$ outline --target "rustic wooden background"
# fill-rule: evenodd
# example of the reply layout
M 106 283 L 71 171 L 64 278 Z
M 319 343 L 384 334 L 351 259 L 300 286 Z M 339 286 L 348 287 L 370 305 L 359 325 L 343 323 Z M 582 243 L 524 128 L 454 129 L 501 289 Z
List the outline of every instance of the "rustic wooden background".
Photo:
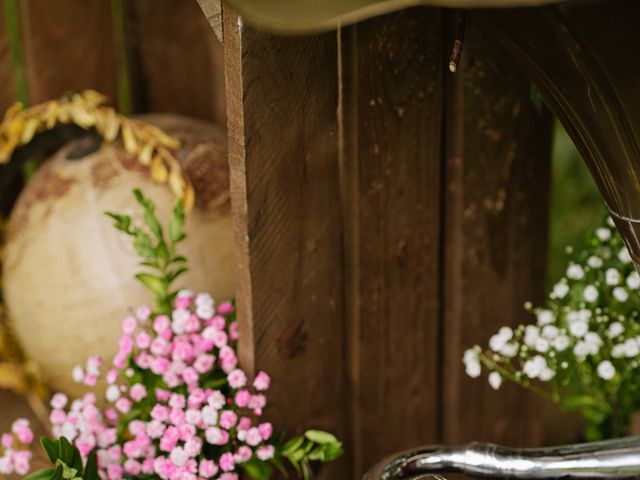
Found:
M 242 355 L 245 367 L 266 369 L 275 377 L 269 417 L 292 434 L 310 426 L 334 430 L 346 443 L 346 456 L 319 476 L 328 479 L 358 478 L 369 465 L 393 451 L 425 443 L 482 440 L 530 446 L 575 438 L 575 430 L 557 419 L 553 409 L 508 385 L 496 394 L 484 382 L 466 379 L 461 363 L 462 351 L 474 343 L 483 342 L 501 325 L 527 322 L 524 301 L 541 301 L 546 257 L 551 120 L 547 111 L 536 109 L 530 98 L 531 85 L 506 52 L 469 17 L 462 63 L 456 76 L 446 70 L 453 29 L 453 13 L 441 9 L 415 8 L 328 33 L 304 37 L 278 37 L 246 27 L 232 12 L 223 11 L 223 47 L 195 0 L 126 0 L 125 25 L 128 69 L 136 112 L 161 111 L 181 113 L 224 124 L 228 117 L 232 200 L 237 242 L 238 301 L 243 331 Z M 74 89 L 95 88 L 116 99 L 117 71 L 109 0 L 24 0 L 20 1 L 29 101 L 36 103 Z M 4 18 L 0 18 L 0 108 L 5 109 L 15 98 Z M 200 0 L 209 14 L 213 2 Z

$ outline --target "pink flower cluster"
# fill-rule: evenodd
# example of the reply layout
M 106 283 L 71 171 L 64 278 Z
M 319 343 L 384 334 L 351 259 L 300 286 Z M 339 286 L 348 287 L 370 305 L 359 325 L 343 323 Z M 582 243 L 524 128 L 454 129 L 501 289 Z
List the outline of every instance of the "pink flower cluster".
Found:
M 274 458 L 275 448 L 269 443 L 273 430 L 270 423 L 258 421 L 267 402 L 264 393 L 270 386 L 269 376 L 261 371 L 250 384 L 245 372 L 238 368 L 236 349 L 238 324 L 230 319 L 234 310 L 231 303 L 223 303 L 216 308 L 210 295 L 181 291 L 176 298 L 172 314 L 154 316 L 148 307 L 142 307 L 123 321 L 119 349 L 113 360 L 113 368 L 106 373 L 108 409 L 97 408 L 95 395 L 91 394 L 72 402 L 67 411 L 68 399 L 60 393 L 52 398 L 51 420 L 54 436 L 64 436 L 75 444 L 85 459 L 92 449 L 97 448 L 99 467 L 105 479 L 114 480 L 141 475 L 155 475 L 164 480 L 188 480 L 205 479 L 238 480 L 238 466 L 254 458 L 264 461 Z M 100 375 L 101 359 L 92 356 L 85 365 L 74 368 L 74 378 L 91 386 L 95 385 Z
M 0 457 L 0 474 L 5 475 L 16 473 L 20 475 L 26 475 L 29 471 L 32 453 L 26 449 L 33 441 L 33 434 L 28 420 L 24 419 L 17 419 L 12 425 L 12 433 L 6 433 L 0 436 L 0 446 L 3 453 Z

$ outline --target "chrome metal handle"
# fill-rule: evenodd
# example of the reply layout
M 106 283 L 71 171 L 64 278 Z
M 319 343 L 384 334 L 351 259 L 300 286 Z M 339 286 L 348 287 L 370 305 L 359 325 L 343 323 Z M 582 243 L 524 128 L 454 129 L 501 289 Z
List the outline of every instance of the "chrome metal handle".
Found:
M 623 439 L 536 449 L 511 449 L 491 444 L 474 443 L 456 447 L 445 447 L 439 446 L 416 449 L 394 455 L 379 463 L 364 476 L 364 480 L 414 480 L 425 478 L 426 474 L 457 472 L 480 478 L 507 479 L 640 479 L 640 437 L 630 437 Z

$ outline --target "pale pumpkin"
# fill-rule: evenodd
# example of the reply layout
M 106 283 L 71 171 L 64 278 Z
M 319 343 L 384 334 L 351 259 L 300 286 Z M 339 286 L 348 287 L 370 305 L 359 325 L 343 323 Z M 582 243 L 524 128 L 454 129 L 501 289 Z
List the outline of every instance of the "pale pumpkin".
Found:
M 4 262 L 3 291 L 12 327 L 27 355 L 38 363 L 46 380 L 54 388 L 77 395 L 84 390 L 72 383 L 70 374 L 74 365 L 84 362 L 88 355 L 96 353 L 110 359 L 116 350 L 121 321 L 136 305 L 152 302 L 150 295 L 133 277 L 140 269 L 129 239 L 117 232 L 103 212 L 110 211 L 139 215 L 140 209 L 134 202 L 132 190 L 137 187 L 156 202 L 159 216 L 166 221 L 176 199 L 167 186 L 151 182 L 147 171 L 118 145 L 102 145 L 96 152 L 76 160 L 67 159 L 71 143 L 44 163 L 22 192 L 9 220 Z M 216 299 L 229 299 L 234 293 L 234 255 L 228 191 L 228 171 L 225 133 L 219 127 L 178 116 L 156 116 L 144 117 L 179 139 L 182 145 L 176 154 L 193 183 L 196 191 L 196 206 L 187 219 L 188 238 L 181 246 L 181 252 L 188 257 L 191 269 L 179 282 L 191 289 L 210 292 Z

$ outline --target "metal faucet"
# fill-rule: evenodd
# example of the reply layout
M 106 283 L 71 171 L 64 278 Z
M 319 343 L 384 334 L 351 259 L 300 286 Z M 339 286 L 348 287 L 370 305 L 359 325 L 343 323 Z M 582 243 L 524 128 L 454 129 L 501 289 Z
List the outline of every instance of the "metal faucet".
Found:
M 364 480 L 415 480 L 433 477 L 437 473 L 461 473 L 477 478 L 512 479 L 640 479 L 640 437 L 630 437 L 621 439 L 546 448 L 526 449 L 511 449 L 491 444 L 475 443 L 454 447 L 435 446 L 411 450 L 388 457 L 365 474 Z

